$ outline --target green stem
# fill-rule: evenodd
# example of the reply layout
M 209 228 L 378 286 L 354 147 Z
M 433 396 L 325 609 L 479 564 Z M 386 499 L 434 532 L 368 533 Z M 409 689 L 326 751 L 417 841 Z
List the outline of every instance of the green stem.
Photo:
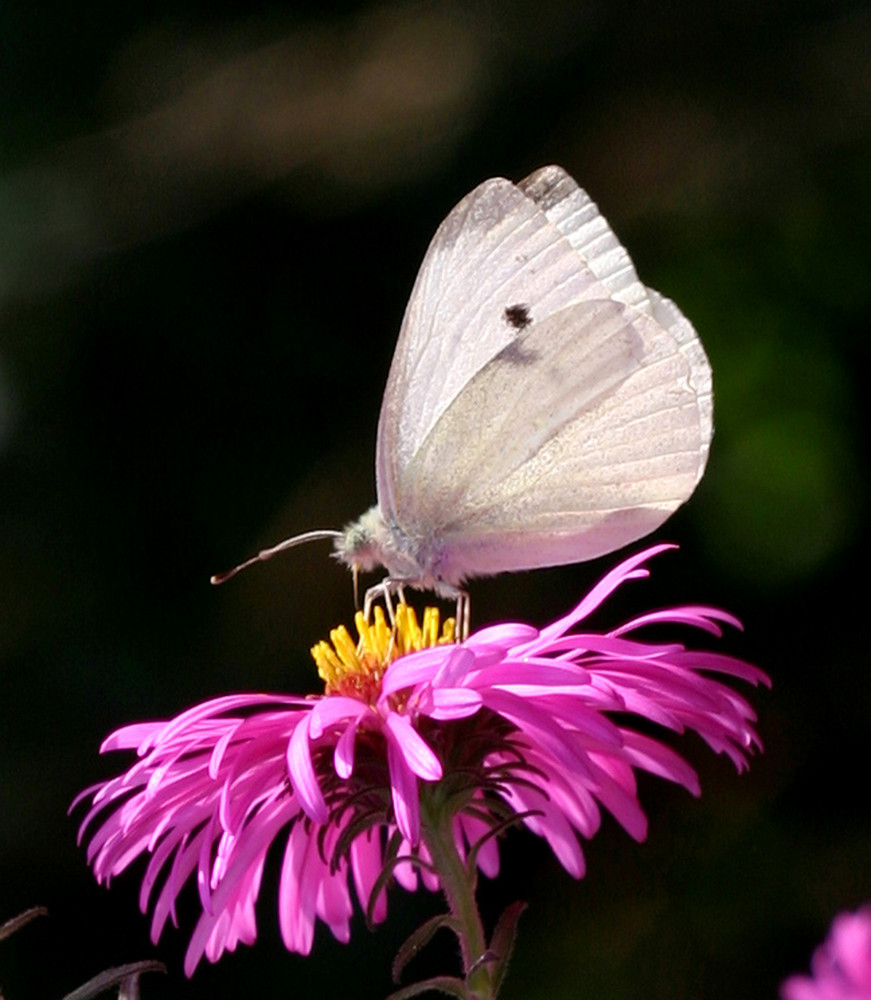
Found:
M 425 799 L 422 804 L 422 837 L 429 852 L 452 916 L 457 925 L 465 977 L 469 1000 L 495 1000 L 494 986 L 489 963 L 479 961 L 487 950 L 487 942 L 475 899 L 476 876 L 474 872 L 470 872 L 457 850 L 451 830 L 451 820 L 446 810 L 428 808 Z

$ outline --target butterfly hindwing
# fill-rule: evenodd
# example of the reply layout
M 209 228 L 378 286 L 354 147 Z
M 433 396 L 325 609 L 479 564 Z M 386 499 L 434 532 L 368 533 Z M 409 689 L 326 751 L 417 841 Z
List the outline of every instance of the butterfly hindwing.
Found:
M 403 528 L 415 538 L 430 533 L 442 540 L 448 562 L 444 572 L 452 578 L 454 564 L 471 574 L 581 561 L 623 545 L 651 531 L 690 495 L 697 481 L 702 431 L 695 394 L 688 382 L 689 363 L 672 337 L 650 317 L 613 300 L 594 300 L 574 305 L 533 326 L 478 373 L 440 419 L 411 464 L 401 485 Z

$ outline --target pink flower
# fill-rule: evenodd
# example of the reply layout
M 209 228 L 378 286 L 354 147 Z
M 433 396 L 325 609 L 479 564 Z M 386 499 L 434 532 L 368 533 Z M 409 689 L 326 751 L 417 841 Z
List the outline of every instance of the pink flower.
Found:
M 713 750 L 728 754 L 740 772 L 759 745 L 751 706 L 715 675 L 768 684 L 760 669 L 731 657 L 633 637 L 639 629 L 665 624 L 693 626 L 719 636 L 722 624 L 740 625 L 731 615 L 713 608 L 688 606 L 645 614 L 604 635 L 581 630 L 583 620 L 625 581 L 648 576 L 644 562 L 670 546 L 659 544 L 619 564 L 568 615 L 541 630 L 519 623 L 499 623 L 455 644 L 450 621 L 439 633 L 438 614 L 429 608 L 422 628 L 402 604 L 393 635 L 377 612 L 373 626 L 358 618 L 359 646 L 342 627 L 312 650 L 328 689 L 320 697 L 254 694 L 221 697 L 190 709 L 172 720 L 128 725 L 109 736 L 101 750 L 135 750 L 139 759 L 124 773 L 82 793 L 93 803 L 80 828 L 96 878 L 107 883 L 141 855 L 148 856 L 139 905 L 153 910 L 152 937 L 156 942 L 185 883 L 196 881 L 202 912 L 188 948 L 184 969 L 190 975 L 204 954 L 210 960 L 256 937 L 255 907 L 267 852 L 280 835 L 285 839 L 278 896 L 279 923 L 287 949 L 308 954 L 318 918 L 342 941 L 348 941 L 353 891 L 373 922 L 385 919 L 387 874 L 408 890 L 439 887 L 426 838 L 437 822 L 451 831 L 458 851 L 490 877 L 499 871 L 498 844 L 492 833 L 519 822 L 546 840 L 568 873 L 580 878 L 585 869 L 581 843 L 597 831 L 604 806 L 635 839 L 644 839 L 648 825 L 637 796 L 635 769 L 651 772 L 699 793 L 696 773 L 674 750 L 629 725 L 632 715 L 678 733 L 694 729 Z
M 815 952 L 812 959 L 812 976 L 792 976 L 782 985 L 781 994 L 783 1000 L 871 1000 L 871 906 L 867 906 L 854 913 L 841 913 L 834 919 L 828 938 Z

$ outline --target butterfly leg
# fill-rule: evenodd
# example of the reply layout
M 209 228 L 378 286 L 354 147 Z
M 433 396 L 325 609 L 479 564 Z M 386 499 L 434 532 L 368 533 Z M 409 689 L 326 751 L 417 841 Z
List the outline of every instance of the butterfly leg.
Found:
M 369 621 L 374 603 L 379 600 L 383 601 L 391 627 L 395 625 L 394 594 L 400 603 L 406 603 L 404 586 L 408 581 L 399 578 L 385 577 L 381 582 L 367 589 L 364 596 L 363 613 L 365 620 Z M 439 593 L 442 598 L 456 601 L 456 628 L 459 641 L 464 641 L 468 636 L 470 628 L 470 597 L 468 592 L 452 586 L 442 585 Z
M 367 589 L 364 598 L 363 612 L 365 620 L 369 621 L 373 605 L 379 599 L 383 600 L 385 609 L 392 628 L 395 624 L 395 612 L 393 594 L 398 598 L 399 603 L 406 603 L 404 587 L 406 581 L 397 578 L 385 577 L 381 582 Z
M 459 632 L 459 641 L 463 642 L 468 638 L 470 627 L 470 596 L 468 592 L 457 588 L 454 596 L 456 600 L 456 615 L 457 625 Z
M 441 582 L 436 591 L 443 599 L 456 601 L 455 622 L 456 620 L 455 631 L 458 641 L 463 642 L 468 638 L 470 627 L 470 596 L 468 592 L 452 585 Z
M 391 627 L 395 624 L 395 612 L 391 592 L 396 589 L 391 586 L 390 578 L 386 578 L 379 583 L 367 589 L 364 596 L 363 613 L 364 618 L 368 623 L 371 618 L 372 608 L 376 601 L 383 600 L 385 608 Z

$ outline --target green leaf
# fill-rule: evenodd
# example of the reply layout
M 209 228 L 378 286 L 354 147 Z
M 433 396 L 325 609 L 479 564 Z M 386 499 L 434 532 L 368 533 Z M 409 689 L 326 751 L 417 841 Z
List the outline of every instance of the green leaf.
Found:
M 39 916 L 46 916 L 48 912 L 46 908 L 41 906 L 35 906 L 10 919 L 0 926 L 0 942 L 8 937 L 16 931 L 34 919 Z
M 490 944 L 490 949 L 497 957 L 493 967 L 494 996 L 498 994 L 505 976 L 515 943 L 518 924 L 520 917 L 527 907 L 527 902 L 517 901 L 506 908 L 501 915 L 494 930 Z
M 163 963 L 151 960 L 147 960 L 109 969 L 99 974 L 77 989 L 65 996 L 62 1000 L 89 1000 L 115 986 L 119 986 L 119 1000 L 138 1000 L 139 994 L 138 984 L 140 975 L 146 972 L 156 971 L 167 972 Z
M 468 1000 L 468 994 L 464 981 L 453 977 L 435 977 L 401 989 L 389 995 L 385 1000 L 408 1000 L 408 998 L 415 997 L 429 991 L 438 992 L 464 1000 Z
M 387 860 L 373 885 L 369 898 L 366 910 L 366 916 L 367 926 L 374 927 L 373 913 L 375 904 L 381 892 L 385 890 L 389 881 L 392 877 L 394 869 L 401 864 L 410 864 L 419 869 L 429 871 L 433 871 L 432 865 L 425 861 L 415 854 L 411 855 L 395 856 Z
M 429 919 L 410 935 L 401 946 L 393 963 L 392 970 L 393 982 L 398 984 L 405 966 L 420 950 L 427 945 L 437 931 L 443 927 L 453 931 L 459 938 L 460 930 L 456 921 L 446 913 Z

